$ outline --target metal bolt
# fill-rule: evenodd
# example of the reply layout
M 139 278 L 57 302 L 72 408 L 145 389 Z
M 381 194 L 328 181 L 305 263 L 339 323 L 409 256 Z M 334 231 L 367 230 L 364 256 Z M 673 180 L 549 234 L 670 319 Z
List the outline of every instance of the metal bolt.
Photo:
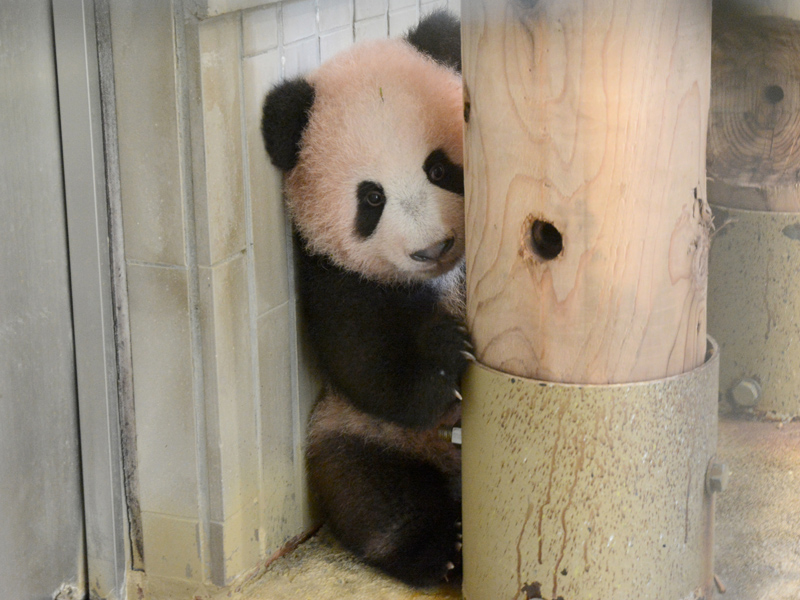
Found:
M 707 485 L 709 493 L 719 493 L 724 491 L 727 487 L 730 476 L 730 469 L 723 463 L 712 462 L 708 470 L 707 481 Z
M 461 427 L 446 428 L 444 427 L 438 429 L 438 434 L 440 438 L 451 442 L 456 445 L 461 445 L 462 442 Z
M 756 380 L 749 378 L 744 378 L 737 383 L 730 391 L 730 396 L 734 404 L 739 407 L 746 408 L 751 408 L 757 405 L 761 397 L 762 392 L 760 384 Z

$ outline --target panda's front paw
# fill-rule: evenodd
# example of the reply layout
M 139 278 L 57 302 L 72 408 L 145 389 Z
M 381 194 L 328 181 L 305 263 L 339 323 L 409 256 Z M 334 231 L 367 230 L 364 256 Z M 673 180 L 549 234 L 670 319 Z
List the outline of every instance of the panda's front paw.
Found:
M 445 564 L 446 573 L 443 579 L 448 582 L 459 582 L 463 576 L 463 565 L 462 550 L 463 546 L 462 537 L 462 525 L 460 521 L 455 524 L 455 541 L 453 544 L 453 551 L 451 555 L 451 559 Z
M 463 374 L 469 361 L 475 359 L 472 353 L 473 349 L 467 329 L 458 319 L 445 315 L 441 315 L 425 324 L 421 330 L 418 342 L 420 352 L 430 363 L 439 365 L 447 377 L 452 377 L 457 382 Z
M 448 316 L 441 316 L 423 326 L 418 341 L 419 351 L 425 368 L 430 376 L 422 379 L 426 380 L 425 388 L 421 391 L 424 403 L 427 404 L 432 415 L 439 416 L 456 401 L 461 401 L 460 380 L 467 367 L 470 360 L 474 360 L 471 344 L 467 330 L 460 321 Z

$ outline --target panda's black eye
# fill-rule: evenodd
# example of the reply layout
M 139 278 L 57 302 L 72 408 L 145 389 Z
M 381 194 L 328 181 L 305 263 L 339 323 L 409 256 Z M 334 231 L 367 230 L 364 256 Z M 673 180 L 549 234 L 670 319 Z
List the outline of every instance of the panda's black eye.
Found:
M 382 192 L 376 191 L 370 191 L 366 196 L 366 202 L 372 207 L 379 207 L 385 203 L 385 197 Z
M 436 186 L 443 189 L 460 195 L 464 194 L 463 168 L 452 162 L 445 152 L 441 148 L 431 152 L 426 159 L 424 163 L 423 168 L 429 181 Z
M 440 181 L 444 178 L 445 174 L 445 167 L 440 163 L 436 163 L 430 167 L 428 171 L 428 177 L 432 182 L 436 182 Z

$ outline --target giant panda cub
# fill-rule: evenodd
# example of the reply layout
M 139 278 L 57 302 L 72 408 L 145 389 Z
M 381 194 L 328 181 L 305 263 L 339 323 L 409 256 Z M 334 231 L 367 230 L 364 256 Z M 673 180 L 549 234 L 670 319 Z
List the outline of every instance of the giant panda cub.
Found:
M 438 428 L 452 426 L 460 417 L 458 385 L 471 354 L 463 322 L 464 226 L 462 139 L 463 100 L 460 73 L 460 33 L 458 20 L 440 11 L 426 18 L 404 38 L 361 43 L 334 58 L 306 77 L 280 83 L 266 96 L 261 130 L 272 162 L 285 173 L 285 197 L 296 240 L 301 306 L 308 336 L 328 384 L 310 419 L 306 456 L 309 483 L 330 529 L 342 544 L 365 561 L 412 585 L 430 585 L 442 580 L 459 562 L 460 448 L 440 438 Z

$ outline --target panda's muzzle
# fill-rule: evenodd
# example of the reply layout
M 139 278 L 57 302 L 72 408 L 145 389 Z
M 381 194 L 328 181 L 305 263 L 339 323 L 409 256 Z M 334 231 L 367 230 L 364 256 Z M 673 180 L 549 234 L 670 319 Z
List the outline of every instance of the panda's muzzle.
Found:
M 420 262 L 429 262 L 438 261 L 451 250 L 455 242 L 455 237 L 449 237 L 442 241 L 426 248 L 410 254 L 410 257 L 414 260 Z

